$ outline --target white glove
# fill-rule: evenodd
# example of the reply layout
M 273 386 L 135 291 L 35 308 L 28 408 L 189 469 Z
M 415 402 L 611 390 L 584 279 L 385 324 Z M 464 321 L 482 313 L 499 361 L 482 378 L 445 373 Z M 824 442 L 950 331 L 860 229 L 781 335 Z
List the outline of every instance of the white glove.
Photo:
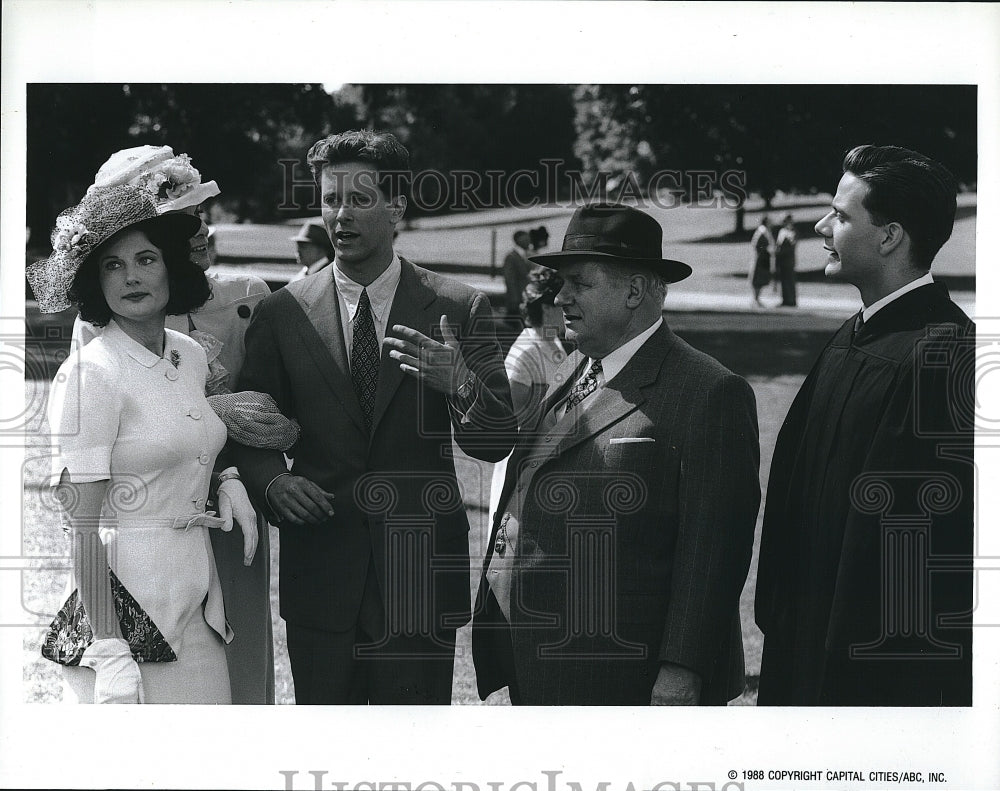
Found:
M 128 643 L 120 638 L 104 638 L 93 642 L 85 651 L 80 664 L 96 671 L 96 677 L 94 693 L 94 704 L 113 704 L 144 703 L 144 697 L 141 674 L 137 663 L 133 660 Z
M 258 535 L 256 514 L 244 486 L 239 478 L 229 478 L 221 483 L 218 488 L 218 502 L 220 517 L 227 523 L 221 528 L 227 532 L 232 529 L 233 519 L 241 526 L 244 538 L 244 565 L 248 567 L 252 563 L 258 543 Z
M 194 527 L 204 527 L 212 529 L 221 529 L 225 531 L 230 530 L 232 526 L 231 521 L 228 524 L 223 518 L 216 516 L 214 511 L 208 511 L 189 517 L 179 517 L 174 520 L 173 527 L 176 529 L 188 529 Z

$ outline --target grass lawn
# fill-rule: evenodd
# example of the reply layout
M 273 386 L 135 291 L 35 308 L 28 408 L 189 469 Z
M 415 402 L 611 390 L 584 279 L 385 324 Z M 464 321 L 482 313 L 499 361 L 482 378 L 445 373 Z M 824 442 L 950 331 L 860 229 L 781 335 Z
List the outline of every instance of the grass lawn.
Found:
M 24 630 L 23 656 L 24 697 L 27 702 L 58 702 L 63 698 L 58 667 L 39 656 L 39 648 L 44 629 L 61 603 L 68 559 L 68 545 L 51 499 L 40 485 L 48 470 L 49 451 L 43 414 L 35 414 L 31 421 L 23 474 L 24 492 L 21 526 L 23 555 L 31 559 L 31 568 L 22 573 L 22 602 L 27 626 Z M 803 377 L 799 375 L 767 377 L 748 376 L 757 399 L 761 439 L 761 481 L 763 489 L 777 432 Z M 471 522 L 470 545 L 473 563 L 470 587 L 475 592 L 488 529 L 485 510 L 492 466 L 459 455 L 457 467 Z M 752 704 L 756 699 L 755 678 L 759 671 L 761 636 L 753 622 L 752 601 L 755 582 L 760 516 L 753 560 L 741 602 L 744 641 L 751 688 L 737 703 Z M 285 704 L 295 702 L 284 639 L 284 624 L 277 616 L 277 555 L 279 551 L 278 529 L 271 527 L 272 575 L 271 592 L 275 633 L 276 701 Z M 470 643 L 470 626 L 459 630 L 453 699 L 456 704 L 480 704 L 476 690 Z M 28 400 L 38 404 L 48 386 L 38 382 L 27 383 Z M 508 702 L 505 690 L 490 696 L 487 704 L 504 704 Z

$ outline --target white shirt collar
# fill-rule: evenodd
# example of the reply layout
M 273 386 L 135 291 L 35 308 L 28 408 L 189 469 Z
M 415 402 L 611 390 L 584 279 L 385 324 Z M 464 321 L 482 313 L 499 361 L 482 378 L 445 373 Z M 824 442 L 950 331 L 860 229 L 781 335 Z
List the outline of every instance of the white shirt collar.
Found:
M 123 351 L 146 368 L 151 368 L 160 362 L 167 360 L 171 350 L 175 349 L 171 336 L 171 332 L 165 331 L 165 346 L 163 356 L 157 355 L 126 333 L 112 318 L 101 333 L 104 343 Z
M 920 287 L 935 283 L 932 276 L 929 272 L 924 275 L 914 280 L 879 300 L 869 306 L 864 308 L 862 312 L 863 321 L 866 323 L 880 310 L 907 293 Z
M 639 349 L 659 328 L 663 323 L 662 315 L 647 329 L 602 358 L 602 377 L 603 381 L 599 380 L 602 387 L 607 382 L 613 379 L 625 366 Z
M 386 270 L 369 285 L 363 286 L 353 280 L 343 272 L 335 262 L 332 266 L 335 283 L 347 309 L 347 320 L 352 323 L 363 290 L 367 289 L 373 315 L 376 324 L 384 321 L 385 312 L 389 309 L 401 276 L 401 264 L 398 256 L 394 251 L 392 260 Z

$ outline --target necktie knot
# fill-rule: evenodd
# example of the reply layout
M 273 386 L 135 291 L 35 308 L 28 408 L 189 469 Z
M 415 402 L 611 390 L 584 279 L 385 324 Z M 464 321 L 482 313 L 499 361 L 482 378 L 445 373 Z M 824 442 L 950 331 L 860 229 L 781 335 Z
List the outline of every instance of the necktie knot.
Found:
M 857 335 L 863 327 L 865 323 L 862 311 L 857 314 L 854 325 L 854 336 L 858 336 Z

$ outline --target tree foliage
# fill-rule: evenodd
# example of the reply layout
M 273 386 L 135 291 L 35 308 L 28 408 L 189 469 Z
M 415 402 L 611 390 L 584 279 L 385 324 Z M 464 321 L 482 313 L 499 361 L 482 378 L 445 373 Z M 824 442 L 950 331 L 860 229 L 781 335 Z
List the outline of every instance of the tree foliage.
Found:
M 631 170 L 644 182 L 650 171 L 663 169 L 715 171 L 735 170 L 745 172 L 747 187 L 769 199 L 777 190 L 794 191 L 831 190 L 839 179 L 842 154 L 860 143 L 893 144 L 914 148 L 947 164 L 962 182 L 976 182 L 976 86 L 858 85 L 585 85 L 576 87 L 576 151 L 590 179 L 602 171 L 617 174 Z
M 588 180 L 605 173 L 612 185 L 633 173 L 641 186 L 656 170 L 744 172 L 748 188 L 768 197 L 776 191 L 831 191 L 839 178 L 841 153 L 861 142 L 892 143 L 915 148 L 946 163 L 965 184 L 974 184 L 976 176 L 976 86 L 912 85 L 514 85 L 481 84 L 345 85 L 332 92 L 317 84 L 31 84 L 27 92 L 27 211 L 36 242 L 47 234 L 58 211 L 79 200 L 101 163 L 116 149 L 144 144 L 168 144 L 192 156 L 195 166 L 222 186 L 219 204 L 240 220 L 273 221 L 318 212 L 318 202 L 309 193 L 305 155 L 313 141 L 331 132 L 361 126 L 391 130 L 411 149 L 414 169 L 444 173 L 542 172 L 542 160 L 558 160 L 565 171 L 580 168 Z M 498 193 L 485 180 L 475 192 L 483 206 L 559 197 L 567 183 L 556 184 L 520 179 L 517 192 Z M 288 208 L 289 179 L 294 175 L 300 183 L 295 209 Z

